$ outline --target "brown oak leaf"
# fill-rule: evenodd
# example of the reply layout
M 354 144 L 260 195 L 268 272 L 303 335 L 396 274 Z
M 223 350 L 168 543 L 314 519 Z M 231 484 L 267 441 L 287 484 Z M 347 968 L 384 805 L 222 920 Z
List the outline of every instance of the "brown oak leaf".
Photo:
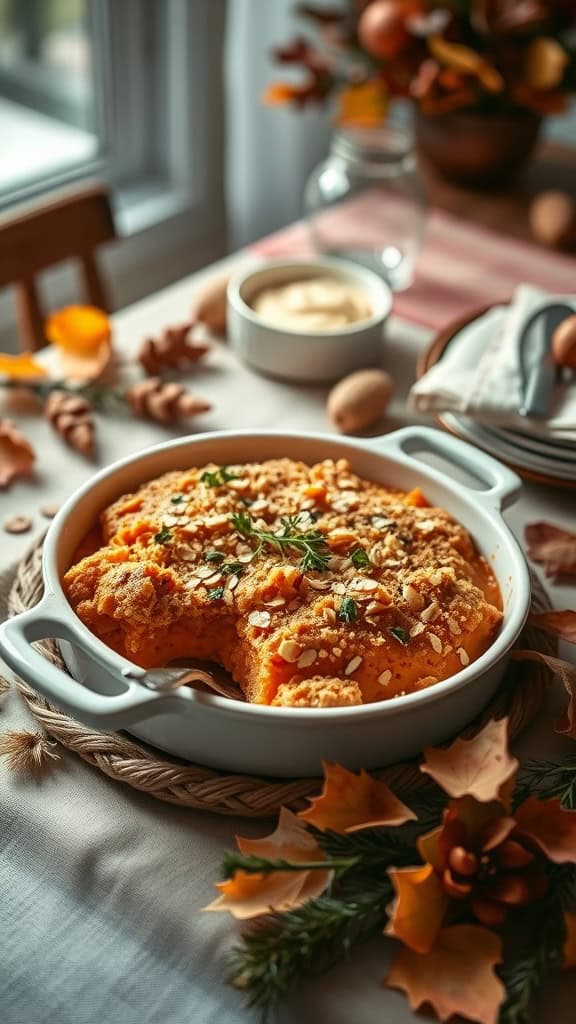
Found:
M 530 615 L 530 623 L 545 631 L 557 636 L 572 643 L 576 643 L 576 610 L 561 610 Z
M 518 761 L 509 754 L 507 747 L 507 719 L 490 720 L 479 733 L 470 740 L 458 739 L 446 749 L 425 748 L 425 761 L 421 766 L 421 771 L 431 777 L 452 798 L 470 796 L 482 803 L 505 799 L 505 791 L 518 770 Z
M 399 939 L 403 944 L 420 953 L 424 953 L 431 949 L 440 930 L 448 903 L 448 898 L 444 890 L 440 879 L 430 863 L 423 866 L 397 869 L 389 869 L 388 873 L 396 892 L 396 897 L 389 911 L 389 920 L 385 930 L 385 934 Z
M 231 879 L 215 884 L 221 895 L 204 909 L 208 911 L 227 911 L 238 919 L 247 919 L 269 913 L 272 909 L 277 912 L 292 910 L 322 893 L 330 883 L 332 872 L 326 869 L 305 868 L 301 871 L 276 871 L 269 874 L 259 873 L 249 873 L 241 869 L 237 870 Z M 236 837 L 239 849 L 246 856 L 253 855 L 269 859 L 281 859 L 299 863 L 307 863 L 324 860 L 324 854 L 315 839 L 301 824 L 295 814 L 282 807 L 277 827 L 273 833 L 260 839 Z
M 529 557 L 533 560 L 543 565 L 545 574 L 549 577 L 572 574 L 576 573 L 576 534 L 570 532 L 543 521 L 525 526 L 525 540 Z
M 31 445 L 18 430 L 12 421 L 5 419 L 0 421 L 0 488 L 7 488 L 17 477 L 26 476 L 32 473 L 35 456 L 34 450 Z
M 493 969 L 495 965 L 502 962 L 502 947 L 500 937 L 482 926 L 462 924 L 442 929 L 434 946 L 426 953 L 422 954 L 403 947 L 394 960 L 384 983 L 389 987 L 401 989 L 406 992 L 411 1008 L 416 1010 L 426 1003 L 430 1004 L 442 1022 L 458 1014 L 480 1024 L 495 1024 L 507 991 Z
M 549 859 L 555 863 L 576 863 L 576 812 L 562 808 L 559 797 L 541 800 L 535 796 L 531 796 L 518 807 L 515 816 L 518 828 L 533 840 Z
M 552 673 L 560 678 L 569 697 L 569 702 L 565 712 L 555 724 L 555 731 L 576 740 L 576 666 L 564 660 L 532 650 L 518 650 L 511 653 L 512 660 L 532 660 L 546 665 Z
M 325 780 L 322 792 L 319 797 L 313 799 L 308 809 L 299 813 L 300 818 L 322 830 L 330 830 L 340 833 L 352 832 L 376 826 L 395 826 L 416 818 L 413 812 L 394 795 L 385 783 L 378 781 L 365 771 L 355 774 L 336 764 L 323 762 Z

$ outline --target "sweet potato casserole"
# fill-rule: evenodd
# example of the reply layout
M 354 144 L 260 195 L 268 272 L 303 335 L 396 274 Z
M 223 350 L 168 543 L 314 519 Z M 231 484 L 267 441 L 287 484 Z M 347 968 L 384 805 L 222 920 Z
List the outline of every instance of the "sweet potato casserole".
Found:
M 228 669 L 250 702 L 291 707 L 355 705 L 377 701 L 435 685 L 475 659 L 491 644 L 502 618 L 499 588 L 487 561 L 477 552 L 466 530 L 441 508 L 431 507 L 418 489 L 407 494 L 358 477 L 344 459 L 309 466 L 287 458 L 225 467 L 213 465 L 165 474 L 111 504 L 101 515 L 100 528 L 86 538 L 64 580 L 67 597 L 83 623 L 111 648 L 144 667 L 160 666 L 184 657 L 214 660 Z

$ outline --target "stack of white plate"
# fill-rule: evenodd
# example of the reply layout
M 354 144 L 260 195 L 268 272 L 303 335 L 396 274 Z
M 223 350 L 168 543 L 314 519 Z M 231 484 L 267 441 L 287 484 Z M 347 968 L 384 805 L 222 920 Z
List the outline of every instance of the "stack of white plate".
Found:
M 565 487 L 576 487 L 576 434 L 572 441 L 569 436 L 552 434 L 543 422 L 541 428 L 537 420 L 527 420 L 525 429 L 505 427 L 450 412 L 444 412 L 438 415 L 439 422 L 452 433 L 476 445 L 509 465 L 522 475 Z M 451 337 L 447 345 L 457 344 L 461 331 L 457 330 Z

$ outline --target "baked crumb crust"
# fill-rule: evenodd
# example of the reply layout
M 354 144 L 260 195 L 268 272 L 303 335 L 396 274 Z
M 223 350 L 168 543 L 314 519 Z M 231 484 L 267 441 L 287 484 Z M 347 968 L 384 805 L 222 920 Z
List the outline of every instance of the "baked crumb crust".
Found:
M 429 506 L 418 489 L 408 494 L 355 476 L 346 460 L 326 460 L 312 467 L 286 458 L 222 468 L 215 465 L 165 474 L 111 504 L 101 515 L 101 534 L 86 541 L 63 580 L 68 599 L 85 625 L 116 651 L 147 668 L 185 657 L 215 660 L 230 671 L 249 701 L 280 706 L 338 706 L 378 701 L 431 686 L 475 660 L 492 642 L 501 620 L 501 600 L 495 577 L 466 532 L 444 509 Z M 313 550 L 321 553 L 319 567 L 304 567 L 306 546 L 297 539 L 314 535 Z M 286 533 L 285 517 L 289 516 L 294 545 L 260 539 Z

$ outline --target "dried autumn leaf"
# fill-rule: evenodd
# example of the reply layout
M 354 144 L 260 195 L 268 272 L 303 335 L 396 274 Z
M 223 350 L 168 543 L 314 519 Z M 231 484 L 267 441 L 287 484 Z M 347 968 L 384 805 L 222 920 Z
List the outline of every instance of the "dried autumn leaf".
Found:
M 455 71 L 474 76 L 479 80 L 488 92 L 496 93 L 501 92 L 504 87 L 504 81 L 499 72 L 474 50 L 462 44 L 450 42 L 439 35 L 435 35 L 428 38 L 428 44 L 433 57 L 441 64 Z
M 543 565 L 546 576 L 551 577 L 576 573 L 576 534 L 570 532 L 543 521 L 526 525 L 524 533 L 528 556 L 534 561 Z
M 364 83 L 350 85 L 341 91 L 338 97 L 338 108 L 336 120 L 339 125 L 344 126 L 363 127 L 367 128 L 379 125 L 385 117 L 388 109 L 388 98 L 380 81 L 372 80 Z
M 34 450 L 30 444 L 18 430 L 13 422 L 7 419 L 0 421 L 0 488 L 7 488 L 15 478 L 32 474 L 35 457 Z
M 496 1024 L 500 1008 L 506 995 L 505 987 L 494 971 L 494 966 L 502 961 L 502 949 L 500 937 L 487 929 L 479 926 L 462 924 L 442 929 L 433 948 L 423 955 L 405 947 L 398 953 L 385 980 L 386 986 L 405 990 L 412 1010 L 416 1010 L 426 1003 L 430 1004 L 441 1021 L 446 1021 L 453 1015 L 460 1015 L 479 1024 Z
M 313 799 L 308 809 L 299 813 L 299 817 L 320 829 L 343 833 L 379 826 L 395 826 L 416 818 L 413 812 L 396 797 L 387 786 L 364 771 L 358 775 L 345 769 L 339 765 L 323 762 L 325 780 L 322 792 L 319 797 Z
M 529 45 L 525 53 L 524 78 L 529 87 L 539 91 L 546 91 L 556 88 L 561 82 L 570 59 L 568 54 L 558 41 L 551 37 L 542 36 L 533 40 Z
M 228 911 L 237 919 L 245 919 L 267 913 L 272 909 L 279 911 L 290 910 L 321 894 L 328 885 L 332 874 L 329 870 L 304 869 L 300 871 L 283 871 L 266 874 L 251 874 L 239 869 L 230 880 L 216 884 L 222 895 L 204 909 L 215 911 Z M 246 856 L 252 855 L 268 859 L 279 859 L 305 863 L 324 860 L 324 854 L 313 836 L 304 829 L 295 814 L 282 807 L 277 827 L 273 833 L 260 839 L 237 838 L 238 849 Z
M 44 367 L 34 360 L 30 354 L 24 353 L 13 355 L 6 353 L 0 353 L 0 374 L 11 380 L 31 381 L 46 376 L 46 371 Z
M 559 637 L 572 643 L 576 643 L 576 610 L 564 610 L 534 614 L 530 616 L 530 624 Z
M 389 920 L 385 930 L 385 934 L 396 938 L 416 952 L 425 953 L 432 948 L 440 930 L 448 903 L 448 899 L 443 889 L 441 882 L 432 865 L 426 865 L 412 868 L 390 869 L 388 873 L 396 892 L 396 898 L 389 912 Z
M 507 719 L 490 720 L 478 734 L 469 740 L 457 739 L 446 749 L 425 748 L 425 760 L 420 770 L 431 777 L 452 798 L 470 796 L 483 803 L 502 800 L 506 784 L 515 777 L 518 767 L 518 760 L 509 754 L 507 742 Z
M 512 652 L 512 660 L 530 660 L 544 664 L 552 673 L 560 678 L 570 699 L 564 715 L 555 723 L 555 731 L 576 739 L 576 666 L 564 660 L 532 650 L 517 650 Z
M 519 806 L 515 814 L 518 828 L 533 840 L 549 859 L 555 863 L 576 863 L 576 812 L 562 808 L 559 798 L 540 800 L 535 796 L 531 796 Z
M 81 380 L 95 380 L 99 378 L 110 363 L 112 356 L 111 338 L 112 334 L 110 321 L 106 313 L 96 307 L 73 305 L 57 310 L 49 316 L 45 325 L 45 332 L 48 339 L 58 350 L 61 374 L 68 379 Z
M 576 967 L 576 913 L 565 912 L 564 917 L 566 932 L 566 936 L 563 948 L 563 965 L 566 969 Z

